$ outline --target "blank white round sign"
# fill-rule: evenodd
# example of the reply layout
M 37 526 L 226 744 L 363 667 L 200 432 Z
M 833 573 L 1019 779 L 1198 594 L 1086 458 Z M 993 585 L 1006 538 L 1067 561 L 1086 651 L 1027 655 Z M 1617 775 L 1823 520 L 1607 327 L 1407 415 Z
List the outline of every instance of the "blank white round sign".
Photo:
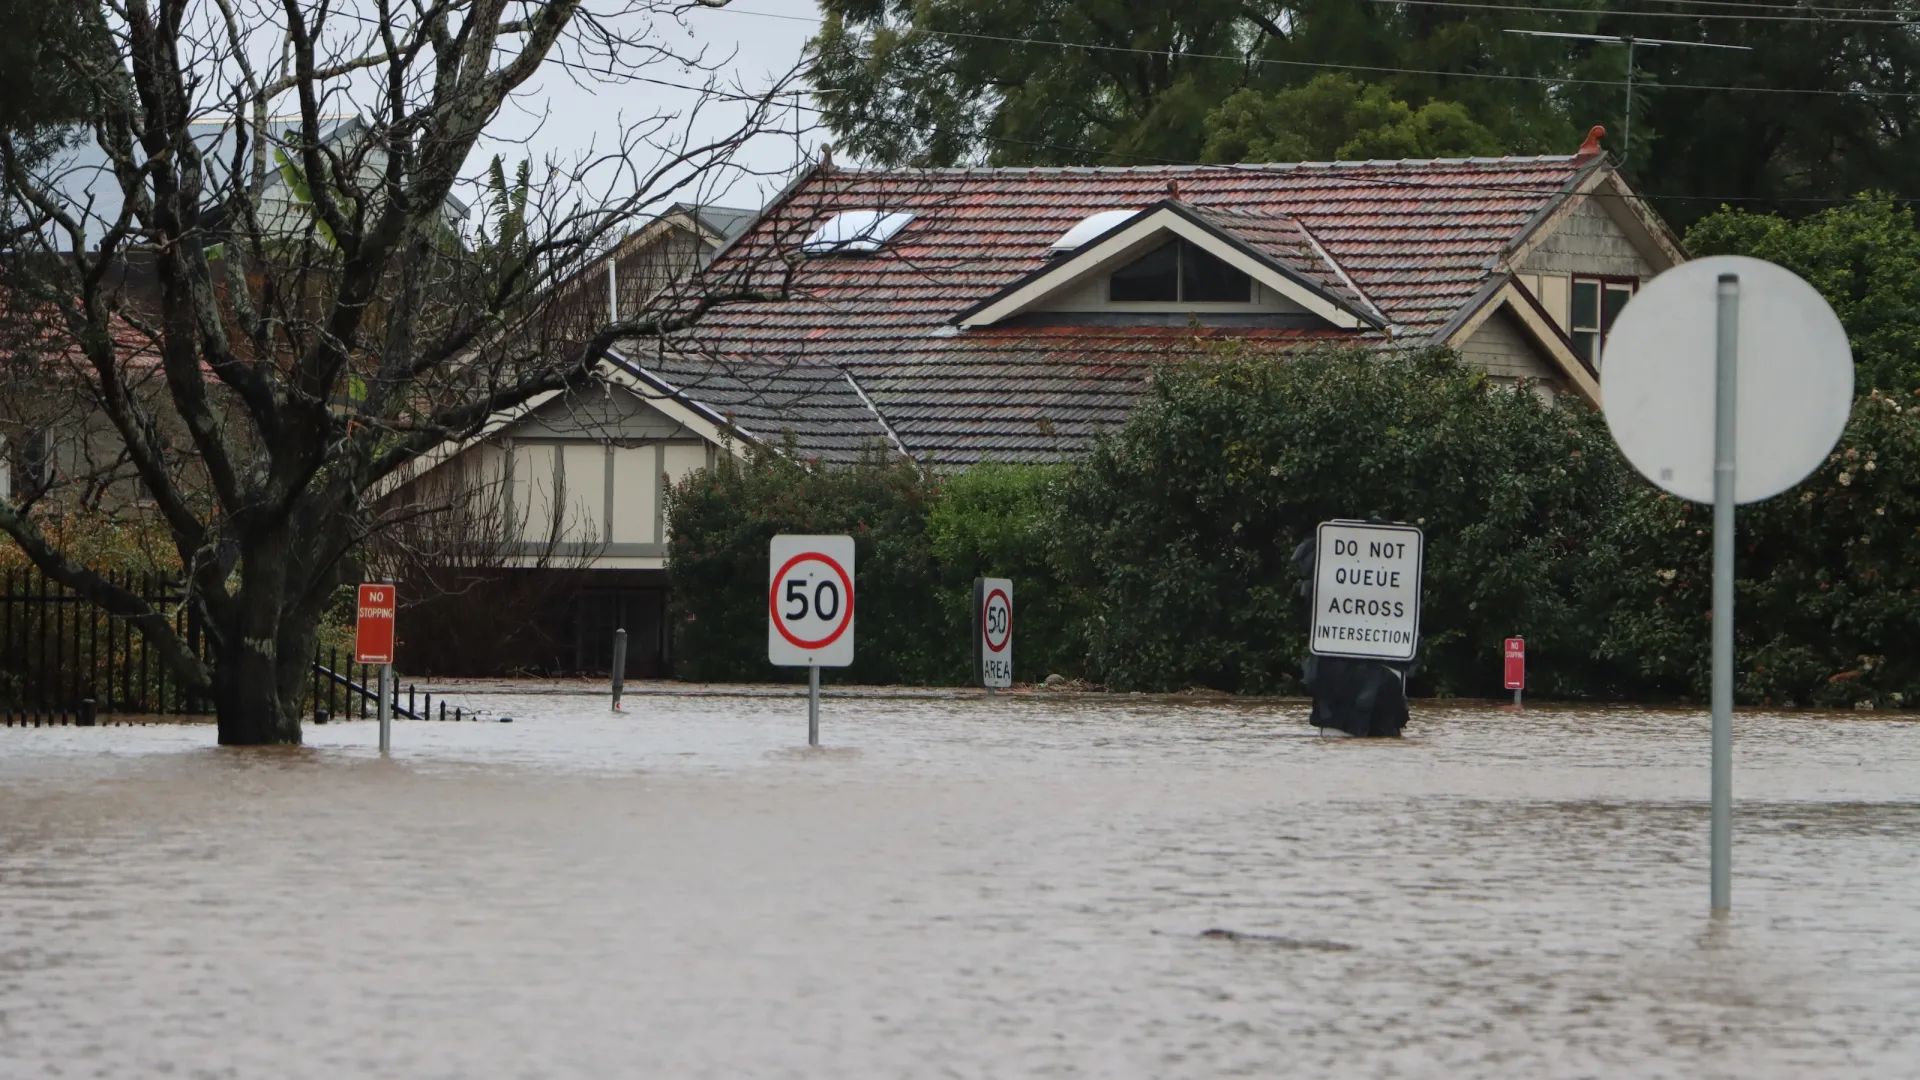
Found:
M 1848 420 L 1853 394 L 1853 362 L 1845 330 L 1831 308 L 1809 283 L 1776 264 L 1741 256 L 1713 256 L 1678 265 L 1655 278 L 1627 304 L 1605 341 L 1600 382 L 1605 418 L 1620 449 L 1637 470 L 1664 490 L 1696 502 L 1713 502 L 1718 278 L 1731 273 L 1739 278 L 1737 356 L 1735 500 L 1743 504 L 1770 498 L 1803 480 L 1830 454 Z

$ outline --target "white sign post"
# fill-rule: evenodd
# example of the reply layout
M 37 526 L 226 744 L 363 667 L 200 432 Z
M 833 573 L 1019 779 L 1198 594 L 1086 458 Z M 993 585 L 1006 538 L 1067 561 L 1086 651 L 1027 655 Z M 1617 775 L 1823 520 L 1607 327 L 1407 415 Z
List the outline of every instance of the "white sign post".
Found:
M 1424 539 L 1421 530 L 1411 526 L 1337 520 L 1318 525 L 1313 600 L 1312 652 L 1316 655 L 1405 662 L 1413 660 L 1417 648 Z
M 809 746 L 818 746 L 819 668 L 850 666 L 854 659 L 855 551 L 851 536 L 782 535 L 773 537 L 770 548 L 768 660 L 776 666 L 809 667 Z
M 977 676 L 990 695 L 993 690 L 1011 688 L 1013 681 L 1013 614 L 1012 599 L 1013 585 L 1010 579 L 980 578 L 975 580 L 974 601 L 977 664 Z
M 1622 312 L 1604 349 L 1601 385 L 1607 423 L 1624 455 L 1647 479 L 1676 496 L 1714 505 L 1713 565 L 1710 897 L 1715 912 L 1730 908 L 1730 894 L 1735 504 L 1764 500 L 1800 482 L 1825 460 L 1845 427 L 1853 398 L 1853 362 L 1846 334 L 1836 315 L 1811 285 L 1778 265 L 1740 256 L 1718 256 L 1679 265 L 1655 278 Z

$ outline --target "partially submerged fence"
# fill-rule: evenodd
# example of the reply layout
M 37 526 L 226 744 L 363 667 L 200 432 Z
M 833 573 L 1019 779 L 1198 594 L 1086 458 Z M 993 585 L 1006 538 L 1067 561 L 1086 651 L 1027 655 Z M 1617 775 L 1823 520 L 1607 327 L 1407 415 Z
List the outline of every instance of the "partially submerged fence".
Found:
M 96 714 L 203 715 L 213 712 L 212 700 L 184 689 L 130 620 L 107 613 L 85 597 L 34 570 L 0 571 L 0 722 L 11 725 L 73 722 L 90 710 Z M 301 710 L 309 716 L 324 710 L 330 718 L 371 717 L 377 708 L 377 667 L 354 664 L 334 649 L 315 654 L 312 676 Z M 167 615 L 176 633 L 200 658 L 208 657 L 209 642 L 179 583 L 158 575 L 115 572 L 105 576 Z M 411 686 L 404 690 L 394 681 L 395 717 L 425 719 L 433 712 L 431 694 L 422 699 Z
M 78 713 L 82 700 L 92 700 L 101 713 L 190 714 L 210 712 L 212 702 L 183 688 L 139 630 L 127 619 L 108 614 L 88 599 L 33 570 L 9 570 L 0 575 L 0 709 L 7 721 L 63 719 Z M 151 606 L 167 613 L 175 631 L 197 655 L 205 656 L 208 643 L 198 620 L 183 598 L 179 584 L 157 575 L 118 572 L 105 575 L 115 584 L 134 593 Z

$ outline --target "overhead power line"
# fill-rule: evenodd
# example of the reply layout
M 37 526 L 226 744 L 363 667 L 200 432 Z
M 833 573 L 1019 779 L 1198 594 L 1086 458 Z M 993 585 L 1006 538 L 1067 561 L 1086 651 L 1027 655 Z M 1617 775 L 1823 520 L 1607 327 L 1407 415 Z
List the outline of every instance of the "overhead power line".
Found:
M 1729 20 L 1743 22 L 1810 22 L 1831 25 L 1871 25 L 1920 27 L 1920 19 L 1890 19 L 1832 18 L 1817 14 L 1774 15 L 1762 14 L 1736 14 L 1728 12 L 1635 11 L 1601 10 L 1586 8 L 1525 6 L 1509 3 L 1488 3 L 1471 0 L 1365 0 L 1371 3 L 1458 9 L 1498 11 L 1522 15 L 1573 15 L 1587 17 L 1637 17 L 1700 20 Z
M 687 84 L 579 63 L 550 55 L 545 62 L 602 78 L 607 77 L 703 94 L 720 100 L 763 103 L 770 97 L 796 96 L 792 109 L 823 117 L 826 111 L 816 106 L 800 104 L 795 90 L 768 95 L 727 91 L 711 86 Z M 1740 203 L 1782 203 L 1835 206 L 1854 202 L 1852 198 L 1780 196 L 1695 195 L 1637 192 L 1626 197 L 1638 201 L 1705 201 L 1725 204 Z M 1271 172 L 1269 168 L 1253 163 L 1206 163 L 1119 151 L 1090 151 L 1100 157 L 1124 159 L 1146 165 L 1225 171 Z M 971 131 L 967 136 L 973 140 L 1074 155 L 1090 153 L 1087 148 L 1022 139 Z M 1549 194 L 1559 190 L 1559 186 L 1462 182 L 1448 182 L 1447 187 L 1525 194 Z M 1374 176 L 1345 175 L 1341 178 L 1358 183 L 1409 188 L 1434 188 L 1433 183 Z M 1900 204 L 1914 205 L 1920 198 L 1895 197 Z M 743 14 L 768 15 L 742 9 L 719 8 Z M 837 87 L 809 92 L 840 92 Z M 797 17 L 776 15 L 772 17 L 801 21 Z M 892 126 L 904 128 L 910 125 L 898 121 Z M 509 52 L 503 47 L 495 45 L 496 51 Z
M 1145 165 L 1192 168 L 1212 171 L 1269 173 L 1275 170 L 1261 163 L 1209 163 L 1119 151 L 1090 151 L 1086 148 L 970 131 L 968 138 L 979 141 L 1068 154 L 1095 154 L 1100 157 L 1123 159 Z M 1377 176 L 1343 175 L 1341 179 L 1369 185 L 1430 189 L 1438 186 L 1521 194 L 1550 194 L 1561 189 L 1556 185 L 1448 181 L 1445 185 Z M 1854 198 L 1777 196 L 1693 195 L 1637 192 L 1625 197 L 1642 202 L 1667 200 L 1706 201 L 1721 203 L 1787 203 L 1817 205 L 1843 205 L 1853 202 Z M 759 102 L 763 97 L 617 72 L 615 77 L 699 93 L 730 101 Z M 816 106 L 795 104 L 794 109 L 823 117 L 826 111 Z M 897 171 L 970 171 L 965 166 L 939 170 L 905 168 Z M 548 60 L 563 67 L 583 67 L 567 61 Z M 1075 166 L 1032 166 L 1036 169 L 1071 169 Z M 1920 200 L 1897 196 L 1896 201 L 1909 205 Z M 600 76 L 606 75 L 604 69 L 585 68 Z M 910 125 L 898 121 L 891 126 L 904 128 Z M 980 166 L 981 171 L 995 167 Z
M 1605 35 L 1518 29 L 1506 29 L 1506 33 L 1519 35 L 1579 39 L 1614 45 L 1624 45 L 1626 49 L 1626 90 L 1622 158 L 1623 162 L 1630 155 L 1633 112 L 1633 96 L 1635 65 L 1634 54 L 1637 46 L 1658 47 L 1668 46 L 1713 48 L 1746 51 L 1752 51 L 1751 46 L 1693 42 L 1681 40 L 1645 38 L 1628 35 Z
M 930 36 L 967 40 L 1185 59 L 1229 62 L 1239 65 L 1259 65 L 1378 74 L 1395 74 L 1568 86 L 1626 87 L 1626 80 L 1464 71 L 1277 59 L 1228 54 L 1172 51 L 1112 45 L 954 31 L 924 30 Z M 1920 92 L 1817 88 L 1811 89 L 1688 83 L 1666 83 L 1648 84 L 1663 90 L 1841 97 L 1883 100 L 1900 100 L 1920 97 Z M 713 9 L 741 15 L 818 24 L 817 19 L 730 7 Z M 1417 2 L 1413 0 L 1370 0 L 1374 2 Z

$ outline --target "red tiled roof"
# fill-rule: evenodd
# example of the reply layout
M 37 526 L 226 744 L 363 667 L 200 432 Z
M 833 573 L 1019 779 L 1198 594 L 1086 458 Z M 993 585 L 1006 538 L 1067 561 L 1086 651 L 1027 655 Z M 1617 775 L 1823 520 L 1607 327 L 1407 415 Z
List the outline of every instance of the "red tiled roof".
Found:
M 960 331 L 952 318 L 1049 264 L 1048 246 L 1083 217 L 1102 210 L 1144 208 L 1172 196 L 1213 225 L 1327 291 L 1380 313 L 1403 339 L 1422 340 L 1442 328 L 1494 273 L 1502 253 L 1604 157 L 1540 157 L 1460 160 L 1209 167 L 836 171 L 809 175 L 716 258 L 697 285 L 718 290 L 744 282 L 772 287 L 801 239 L 835 210 L 911 211 L 915 218 L 876 254 L 809 258 L 797 264 L 788 300 L 722 306 L 662 349 L 646 348 L 644 366 L 699 400 L 717 364 L 733 372 L 821 366 L 854 380 L 814 379 L 816 405 L 832 397 L 843 420 L 867 405 L 914 455 L 957 466 L 984 458 L 1047 459 L 1073 453 L 1094 432 L 1123 418 L 1154 365 L 1198 348 L 1185 326 L 1003 326 Z M 840 458 L 853 424 L 815 433 L 807 419 L 756 405 L 749 387 L 735 379 L 724 408 L 762 438 L 787 428 L 822 457 Z M 1303 341 L 1361 339 L 1372 332 L 1221 326 L 1204 337 L 1244 337 L 1271 348 L 1297 347 Z

